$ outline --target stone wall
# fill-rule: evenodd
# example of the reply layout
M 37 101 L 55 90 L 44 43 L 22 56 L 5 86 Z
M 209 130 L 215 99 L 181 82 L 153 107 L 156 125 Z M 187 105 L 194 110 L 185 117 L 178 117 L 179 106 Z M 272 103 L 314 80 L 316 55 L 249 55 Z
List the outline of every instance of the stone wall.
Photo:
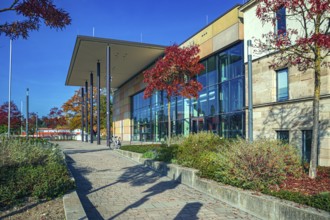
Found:
M 276 71 L 269 69 L 270 56 L 253 61 L 253 103 L 254 107 L 253 112 L 253 122 L 254 138 L 272 138 L 276 139 L 276 130 L 289 130 L 290 143 L 301 150 L 302 146 L 302 130 L 312 130 L 312 101 L 314 85 L 314 80 L 313 71 L 302 72 L 298 71 L 296 67 L 289 68 L 289 98 L 287 101 L 279 102 L 276 101 Z M 323 166 L 330 166 L 330 74 L 329 69 L 322 68 L 321 77 L 321 90 L 320 113 L 320 135 L 319 158 L 319 164 Z M 246 84 L 246 103 L 248 103 L 248 88 Z M 247 70 L 247 64 L 246 67 L 246 83 L 248 78 Z M 246 126 L 248 123 L 248 114 L 246 114 Z M 249 131 L 247 126 L 246 132 Z

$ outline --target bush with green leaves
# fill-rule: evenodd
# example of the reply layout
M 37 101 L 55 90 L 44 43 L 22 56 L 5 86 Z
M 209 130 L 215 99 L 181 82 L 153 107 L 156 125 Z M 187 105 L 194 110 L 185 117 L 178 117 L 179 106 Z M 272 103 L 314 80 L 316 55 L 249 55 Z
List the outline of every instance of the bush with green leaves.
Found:
M 213 133 L 207 132 L 202 132 L 195 134 L 191 134 L 185 138 L 181 145 L 179 145 L 177 153 L 177 159 L 178 163 L 184 166 L 190 167 L 198 169 L 200 164 L 201 156 L 206 152 L 218 152 L 222 148 L 228 145 L 229 141 L 220 137 L 219 135 Z
M 148 151 L 153 150 L 160 147 L 162 145 L 158 144 L 153 144 L 149 145 L 129 145 L 121 146 L 120 149 L 122 150 L 134 152 L 138 153 L 142 153 L 142 154 Z
M 0 169 L 0 208 L 9 207 L 23 201 L 28 197 L 32 197 L 40 199 L 50 199 L 64 194 L 69 190 L 74 188 L 74 182 L 72 181 L 65 164 L 63 156 L 60 150 L 54 144 L 40 140 L 11 139 L 3 138 L 0 141 L 1 160 Z
M 284 144 L 275 140 L 257 140 L 251 143 L 247 140 L 239 139 L 230 144 L 227 148 L 223 148 L 223 151 L 218 153 L 218 157 L 219 161 L 217 170 L 215 176 L 218 181 L 247 189 L 261 190 L 271 185 L 278 184 L 285 179 L 287 175 L 291 175 L 296 176 L 301 174 L 301 165 L 300 156 L 296 149 L 288 144 Z

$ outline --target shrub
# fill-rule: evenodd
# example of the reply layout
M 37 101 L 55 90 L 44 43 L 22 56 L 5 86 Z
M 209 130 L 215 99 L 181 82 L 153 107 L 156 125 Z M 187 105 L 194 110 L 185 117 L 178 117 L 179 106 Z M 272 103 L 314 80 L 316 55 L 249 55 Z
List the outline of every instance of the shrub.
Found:
M 62 195 L 75 186 L 71 179 L 65 164 L 64 159 L 59 149 L 55 145 L 39 140 L 10 139 L 4 138 L 0 140 L 1 159 L 3 159 L 3 163 L 0 164 L 0 205 L 1 209 L 12 206 L 26 199 L 26 197 L 33 197 L 41 199 L 48 199 Z
M 216 134 L 211 133 L 207 132 L 202 132 L 195 134 L 191 134 L 187 137 L 184 140 L 178 149 L 177 156 L 178 163 L 184 166 L 192 167 L 198 169 L 198 167 L 201 155 L 205 152 L 216 152 L 222 147 L 227 145 L 229 143 L 226 140 L 221 138 Z
M 283 145 L 281 142 L 268 140 L 258 140 L 251 143 L 245 140 L 240 139 L 233 142 L 228 148 L 224 148 L 222 152 L 219 155 L 219 168 L 215 176 L 217 180 L 228 184 L 248 189 L 262 190 L 270 185 L 278 184 L 287 177 L 285 175 L 291 175 L 296 176 L 301 174 L 301 168 L 300 157 L 296 149 L 286 144 Z
M 158 144 L 159 145 L 154 144 L 156 145 L 133 145 L 121 146 L 121 150 L 129 151 L 138 153 L 142 153 L 142 154 L 148 151 L 153 150 L 160 147 L 162 145 Z
M 206 151 L 200 155 L 199 160 L 196 164 L 196 166 L 198 169 L 199 170 L 198 175 L 202 177 L 213 179 L 216 179 L 215 176 L 218 169 L 220 165 L 219 161 L 219 157 L 217 153 L 216 152 Z

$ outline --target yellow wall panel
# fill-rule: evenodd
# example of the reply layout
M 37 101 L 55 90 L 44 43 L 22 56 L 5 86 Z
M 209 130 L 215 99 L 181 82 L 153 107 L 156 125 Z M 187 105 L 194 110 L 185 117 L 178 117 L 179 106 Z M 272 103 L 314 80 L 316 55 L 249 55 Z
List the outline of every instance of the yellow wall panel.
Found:
M 234 24 L 239 22 L 239 12 L 238 8 L 239 7 L 235 8 L 229 12 L 213 23 L 213 34 L 215 35 L 225 30 Z
M 213 41 L 214 40 L 210 39 L 209 40 L 202 44 L 201 44 L 199 48 L 200 48 L 200 52 L 199 55 L 201 59 L 206 56 L 212 53 L 213 51 Z

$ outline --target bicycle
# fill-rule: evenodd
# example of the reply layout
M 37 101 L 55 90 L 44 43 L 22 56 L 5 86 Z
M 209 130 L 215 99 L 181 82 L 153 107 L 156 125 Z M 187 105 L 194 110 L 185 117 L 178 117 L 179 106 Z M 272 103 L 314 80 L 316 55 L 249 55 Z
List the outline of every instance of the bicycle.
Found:
M 110 148 L 113 149 L 118 149 L 122 146 L 121 145 L 120 137 L 116 136 L 112 136 L 112 138 L 110 140 Z

